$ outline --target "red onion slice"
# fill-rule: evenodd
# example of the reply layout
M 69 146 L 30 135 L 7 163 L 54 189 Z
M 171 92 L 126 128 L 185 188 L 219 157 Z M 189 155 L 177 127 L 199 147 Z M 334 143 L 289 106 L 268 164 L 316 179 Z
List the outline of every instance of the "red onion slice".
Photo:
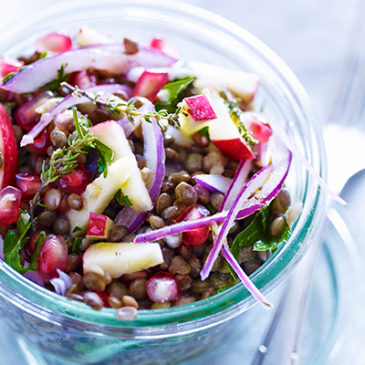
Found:
M 225 241 L 231 227 L 239 212 L 241 207 L 245 201 L 247 201 L 250 195 L 255 193 L 259 188 L 261 188 L 268 179 L 273 170 L 273 165 L 270 165 L 259 170 L 243 187 L 239 193 L 235 196 L 235 200 L 230 208 L 226 218 L 221 228 L 220 228 L 218 236 L 210 252 L 202 270 L 200 275 L 202 280 L 204 280 L 208 277 L 210 273 L 214 263 L 217 258 L 222 246 Z M 244 171 L 243 167 L 240 172 Z M 237 179 L 239 182 L 239 175 Z M 228 202 L 231 199 L 227 199 Z M 221 206 L 224 206 L 223 202 Z
M 54 278 L 50 280 L 51 283 L 54 287 L 57 294 L 64 296 L 67 289 L 72 285 L 72 281 L 70 277 L 64 272 L 58 269 L 57 268 L 57 272 L 59 276 L 58 278 Z
M 144 154 L 146 161 L 146 166 L 151 170 L 154 175 L 153 179 L 148 188 L 149 193 L 152 201 L 156 199 L 161 189 L 165 171 L 165 152 L 163 144 L 163 136 L 160 128 L 155 119 L 152 119 L 152 123 L 146 122 L 142 122 L 142 131 L 144 139 Z M 125 207 L 118 214 L 115 220 L 116 223 L 127 227 L 129 232 L 135 232 L 143 223 L 147 216 L 148 212 L 137 214 L 129 207 Z M 146 102 L 145 107 L 146 111 L 154 111 L 152 103 Z
M 24 272 L 23 276 L 35 283 L 43 287 L 44 287 L 44 281 L 40 276 L 37 271 L 29 271 L 25 273 Z
M 232 183 L 232 179 L 221 175 L 205 174 L 202 174 L 194 176 L 194 180 L 200 185 L 204 187 L 213 192 L 215 192 L 226 193 L 231 185 Z
M 20 146 L 22 147 L 34 142 L 34 138 L 36 138 L 51 121 L 59 114 L 65 110 L 79 104 L 91 102 L 88 98 L 83 96 L 77 96 L 70 94 L 48 112 L 43 114 L 40 121 L 34 126 L 28 134 L 24 135 L 21 141 Z M 106 84 L 104 85 L 99 85 L 88 88 L 83 91 L 90 93 L 103 93 L 102 97 L 103 96 L 109 96 L 115 93 L 120 93 L 125 95 L 128 100 L 131 90 L 128 86 L 116 84 Z
M 99 49 L 91 48 L 80 49 L 74 50 L 51 57 L 45 58 L 37 61 L 29 65 L 19 72 L 1 86 L 6 90 L 17 93 L 21 93 L 32 92 L 56 78 L 58 72 L 63 64 L 64 69 L 64 73 L 69 73 L 89 69 L 105 70 L 114 74 L 123 74 L 129 67 L 128 58 L 123 52 L 122 46 L 120 49 L 114 49 L 113 52 L 104 52 Z
M 2 235 L 0 235 L 0 259 L 2 259 L 3 261 L 4 257 L 4 243 Z

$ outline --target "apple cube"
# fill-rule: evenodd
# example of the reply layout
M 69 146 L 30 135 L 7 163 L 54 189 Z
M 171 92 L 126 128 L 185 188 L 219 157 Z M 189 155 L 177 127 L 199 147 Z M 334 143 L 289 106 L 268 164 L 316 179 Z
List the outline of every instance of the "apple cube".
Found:
M 125 274 L 128 274 L 147 269 L 160 264 L 164 261 L 160 245 L 157 243 L 142 243 L 138 244 L 132 243 L 118 243 L 102 242 L 100 243 L 92 244 L 85 252 L 83 256 L 83 269 L 84 273 L 89 272 L 94 272 L 103 275 L 108 272 L 112 278 L 118 278 Z
M 147 189 L 143 180 L 141 172 L 138 167 L 137 161 L 131 149 L 123 129 L 117 121 L 106 121 L 90 128 L 90 132 L 99 140 L 108 147 L 113 150 L 114 154 L 113 161 L 129 156 L 130 160 L 130 163 L 128 167 L 121 175 L 123 183 L 121 183 L 120 188 L 125 196 L 126 194 L 132 203 L 131 207 L 135 212 L 139 213 L 148 211 L 152 209 L 153 205 Z M 123 180 L 123 176 L 128 172 L 128 178 Z
M 1 57 L 0 60 L 0 82 L 1 84 L 1 79 L 8 75 L 9 74 L 15 72 L 17 72 L 19 68 L 23 66 L 23 62 L 20 62 L 14 59 L 9 58 L 5 58 Z
M 158 93 L 162 88 L 168 81 L 168 73 L 163 72 L 163 73 L 144 71 L 138 80 L 132 92 L 132 96 L 140 96 L 145 97 L 152 102 L 155 102 Z
M 2 104 L 0 102 L 0 159 L 2 163 L 0 165 L 0 189 L 5 187 L 13 182 L 15 174 L 17 170 L 18 166 L 18 150 L 17 143 L 13 127 L 10 118 Z
M 76 41 L 79 46 L 82 47 L 93 45 L 111 43 L 112 39 L 108 36 L 96 30 L 86 26 L 84 26 L 77 31 L 76 37 Z
M 196 121 L 200 122 L 201 121 L 211 120 L 217 118 L 215 113 L 206 95 L 197 95 L 197 96 L 185 98 L 184 101 L 188 106 L 187 111 L 192 117 Z
M 87 238 L 92 239 L 107 239 L 109 235 L 110 230 L 113 226 L 114 224 L 112 220 L 108 217 L 104 215 L 96 213 L 91 212 L 89 216 L 88 228 L 87 233 Z
M 102 174 L 89 184 L 87 185 L 86 189 L 81 196 L 83 202 L 83 206 L 81 210 L 70 209 L 66 215 L 70 223 L 71 234 L 76 227 L 80 227 L 82 231 L 85 231 L 87 227 L 90 213 L 92 212 L 101 214 L 108 205 L 122 185 L 130 176 L 130 172 L 129 168 L 133 161 L 134 157 L 130 156 L 126 156 L 110 164 L 108 169 L 108 173 L 106 177 Z
M 216 92 L 211 93 L 212 104 L 217 115 L 217 119 L 211 121 L 209 125 L 209 135 L 212 143 L 223 153 L 229 158 L 233 160 L 238 160 L 253 159 L 255 156 L 246 142 L 241 136 L 237 127 L 231 117 L 221 97 Z
M 235 70 L 225 68 L 196 61 L 192 61 L 188 63 L 192 69 L 194 74 L 197 76 L 197 80 L 194 82 L 194 86 L 199 90 L 211 87 L 218 91 L 225 87 L 246 103 L 251 103 L 253 100 L 259 84 L 259 78 L 256 74 Z
M 253 138 L 260 142 L 267 142 L 270 137 L 271 137 L 272 133 L 272 129 L 270 125 L 261 114 L 249 112 L 241 112 L 241 117 L 247 126 L 248 130 L 252 133 Z

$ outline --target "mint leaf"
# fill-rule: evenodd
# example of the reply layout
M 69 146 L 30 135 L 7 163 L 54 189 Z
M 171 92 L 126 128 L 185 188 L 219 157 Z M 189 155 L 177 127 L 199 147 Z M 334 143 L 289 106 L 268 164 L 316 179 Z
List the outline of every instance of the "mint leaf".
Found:
M 120 189 L 115 195 L 114 197 L 117 202 L 122 206 L 132 206 L 132 203 L 127 195 L 124 195 Z
M 113 159 L 114 155 L 114 154 L 113 150 L 108 147 L 104 144 L 98 140 L 96 140 L 95 143 L 99 153 L 98 162 L 98 172 L 100 167 L 102 167 L 104 173 L 104 177 L 108 176 L 107 175 L 108 169 L 108 164 L 110 164 Z
M 277 237 L 272 237 L 269 232 L 270 226 L 270 219 L 272 210 L 271 205 L 258 213 L 257 213 L 251 223 L 240 233 L 236 236 L 232 244 L 231 249 L 232 254 L 238 259 L 240 249 L 246 247 L 253 246 L 254 251 L 267 251 L 265 250 L 275 251 L 279 245 L 279 244 L 288 242 L 291 232 L 290 228 L 286 222 L 283 232 Z
M 169 113 L 175 112 L 177 105 L 181 100 L 180 94 L 191 84 L 195 81 L 196 77 L 188 77 L 183 79 L 175 81 L 165 84 L 161 91 L 160 91 L 162 95 L 165 94 L 163 100 L 159 100 L 155 103 L 155 107 L 157 111 L 164 109 Z

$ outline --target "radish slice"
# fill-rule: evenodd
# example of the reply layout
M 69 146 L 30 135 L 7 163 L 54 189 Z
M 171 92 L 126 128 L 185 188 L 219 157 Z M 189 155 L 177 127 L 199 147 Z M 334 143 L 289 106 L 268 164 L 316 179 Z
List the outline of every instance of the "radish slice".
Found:
M 235 195 L 235 199 L 219 232 L 217 239 L 214 244 L 210 252 L 202 270 L 200 275 L 202 280 L 205 280 L 209 275 L 214 263 L 217 258 L 220 251 L 225 241 L 231 227 L 239 212 L 242 205 L 249 197 L 252 194 L 264 185 L 273 170 L 273 165 L 270 165 L 261 169 L 245 184 L 241 190 L 238 195 L 227 193 L 227 195 Z M 221 203 L 223 207 L 228 204 Z M 230 202 L 230 199 L 227 199 L 226 202 Z M 239 180 L 239 175 L 236 179 Z
M 51 283 L 54 287 L 57 294 L 64 296 L 67 289 L 72 285 L 72 281 L 70 277 L 64 272 L 57 268 L 57 272 L 59 276 L 58 278 L 54 278 L 50 280 Z
M 146 283 L 146 291 L 148 296 L 151 301 L 158 303 L 162 303 L 171 301 L 175 301 L 179 299 L 179 295 L 178 286 L 173 276 L 167 273 L 163 272 L 159 272 L 151 277 Z
M 212 107 L 206 95 L 202 94 L 204 95 L 199 95 L 192 97 L 185 98 L 184 101 L 188 106 L 187 111 L 192 117 L 196 121 L 204 121 L 218 118 Z
M 145 97 L 152 102 L 156 101 L 157 94 L 168 81 L 168 77 L 167 73 L 152 73 L 145 70 L 138 80 L 133 90 L 132 96 L 140 96 Z
M 40 121 L 36 124 L 28 134 L 24 135 L 20 143 L 21 147 L 34 142 L 34 138 L 38 136 L 39 133 L 59 114 L 65 110 L 79 104 L 91 102 L 87 97 L 82 97 L 76 96 L 71 94 L 65 98 L 48 112 L 43 114 Z M 125 85 L 113 84 L 107 84 L 105 85 L 98 85 L 84 90 L 84 91 L 97 94 L 102 92 L 101 99 L 103 96 L 107 97 L 115 93 L 119 93 L 123 94 L 128 98 L 130 94 L 131 89 Z
M 232 183 L 232 179 L 221 175 L 207 174 L 201 174 L 193 177 L 196 182 L 200 185 L 204 187 L 213 192 L 217 192 L 226 193 L 229 189 Z
M 32 92 L 56 78 L 59 70 L 63 67 L 65 74 L 88 69 L 105 70 L 114 74 L 123 74 L 128 67 L 128 57 L 123 52 L 122 46 L 117 49 L 113 49 L 113 52 L 106 52 L 99 49 L 91 48 L 73 50 L 52 57 L 48 57 L 37 61 L 29 65 L 19 72 L 1 86 L 6 90 L 17 93 L 21 93 Z
M 72 41 L 70 37 L 64 34 L 55 32 L 50 32 L 52 33 L 47 34 L 40 38 L 36 42 L 36 50 L 41 53 L 47 51 L 55 53 L 63 53 L 69 51 L 72 47 Z
M 0 58 L 0 85 L 1 83 L 1 79 L 8 75 L 10 73 L 17 72 L 19 68 L 23 66 L 23 62 L 18 61 L 10 58 Z
M 149 194 L 152 201 L 155 200 L 160 192 L 165 172 L 165 151 L 163 145 L 163 136 L 160 128 L 154 118 L 151 123 L 143 121 L 142 125 L 142 129 L 144 140 L 144 154 L 146 161 L 146 166 L 153 172 L 154 176 L 152 181 L 148 187 Z M 142 225 L 146 218 L 148 213 L 137 214 L 129 207 L 124 207 L 118 214 L 115 220 L 116 224 L 121 224 L 128 228 L 128 232 L 134 232 Z M 148 102 L 146 105 L 146 111 L 153 111 L 154 109 L 153 105 Z

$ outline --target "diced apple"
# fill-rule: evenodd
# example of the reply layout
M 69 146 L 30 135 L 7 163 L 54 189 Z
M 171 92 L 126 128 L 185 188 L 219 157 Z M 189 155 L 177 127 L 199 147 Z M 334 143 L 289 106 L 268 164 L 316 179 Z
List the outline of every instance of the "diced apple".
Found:
M 187 111 L 192 117 L 197 122 L 209 120 L 216 119 L 216 115 L 206 95 L 198 95 L 191 97 L 185 98 L 184 101 L 188 106 Z
M 130 156 L 130 164 L 128 167 L 129 176 L 120 187 L 124 195 L 126 195 L 132 203 L 131 207 L 136 213 L 145 212 L 151 210 L 153 206 L 150 196 L 144 182 L 135 157 L 125 136 L 124 131 L 118 122 L 114 121 L 106 121 L 90 128 L 90 132 L 99 140 L 114 151 L 114 161 L 115 161 L 126 156 Z
M 101 215 L 122 185 L 130 176 L 130 166 L 133 162 L 133 156 L 127 156 L 110 164 L 106 178 L 103 173 L 88 185 L 86 189 L 82 194 L 83 208 L 80 210 L 76 210 L 72 209 L 68 211 L 66 215 L 70 223 L 71 234 L 76 227 L 80 227 L 83 232 L 87 228 L 90 212 L 99 213 Z
M 223 88 L 227 88 L 234 94 L 242 99 L 246 103 L 251 103 L 253 100 L 259 84 L 259 79 L 258 75 L 238 70 L 234 70 L 197 61 L 192 61 L 188 63 L 192 69 L 194 74 L 197 76 L 197 80 L 194 82 L 194 86 L 199 90 L 209 87 L 213 87 L 218 91 Z
M 168 80 L 168 73 L 158 73 L 154 72 L 144 71 L 138 80 L 133 90 L 132 96 L 140 96 L 145 97 L 152 102 L 155 102 L 158 93 L 167 82 Z
M 228 111 L 228 110 L 220 96 L 216 93 L 212 91 L 211 98 L 213 107 L 217 115 L 217 119 L 212 120 L 209 125 L 209 135 L 212 143 L 230 159 L 235 160 L 253 159 L 255 157 L 249 146 L 247 145 L 245 141 L 241 136 L 237 127 L 233 121 Z
M 106 271 L 113 278 L 119 278 L 124 274 L 128 274 L 147 269 L 160 264 L 164 262 L 160 245 L 157 243 L 143 243 L 139 244 L 131 243 L 115 243 L 103 242 L 101 243 L 93 244 L 86 250 L 83 256 L 83 267 L 84 273 L 89 272 L 95 272 L 104 275 Z
M 270 125 L 262 114 L 250 112 L 243 112 L 240 117 L 247 126 L 248 130 L 252 133 L 253 138 L 260 142 L 267 142 L 270 137 L 271 137 L 272 133 L 272 129 Z
M 0 189 L 1 189 L 12 183 L 13 180 L 18 167 L 18 152 L 17 143 L 13 127 L 10 118 L 2 104 L 0 103 L 0 167 Z
M 180 130 L 187 136 L 191 136 L 198 131 L 206 126 L 210 125 L 211 120 L 203 120 L 197 121 L 188 113 L 189 105 L 184 100 L 181 105 L 181 110 L 178 116 L 180 126 Z M 211 102 L 210 93 L 208 89 L 204 89 L 203 94 L 207 99 L 210 106 L 212 106 L 213 112 L 215 112 L 215 105 Z
M 91 212 L 89 216 L 88 228 L 87 233 L 87 238 L 92 239 L 107 239 L 109 235 L 109 233 L 114 224 L 112 220 L 108 217 L 104 215 L 96 213 Z
M 112 39 L 108 36 L 96 30 L 86 26 L 80 28 L 77 33 L 76 36 L 76 40 L 77 44 L 81 47 L 99 44 L 111 43 Z

